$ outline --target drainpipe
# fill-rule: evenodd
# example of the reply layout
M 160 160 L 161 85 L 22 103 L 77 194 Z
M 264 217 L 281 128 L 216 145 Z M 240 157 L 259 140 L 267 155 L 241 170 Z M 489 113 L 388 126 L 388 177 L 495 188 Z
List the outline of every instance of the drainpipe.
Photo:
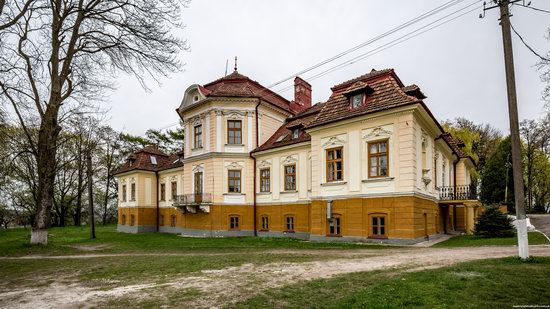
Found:
M 253 184 L 253 214 L 254 218 L 253 220 L 254 236 L 258 236 L 257 233 L 257 204 L 256 195 L 257 173 L 256 158 L 251 155 L 253 154 L 250 154 L 251 158 L 252 158 L 254 163 L 253 166 L 254 170 L 253 175 L 254 179 Z M 256 106 L 255 107 L 255 121 L 256 143 L 256 148 L 259 147 L 259 131 L 258 126 L 259 122 L 258 113 L 258 108 L 261 104 L 261 100 L 262 99 L 258 98 L 258 102 Z
M 156 232 L 159 232 L 159 224 L 160 220 L 159 209 L 159 178 L 158 171 L 155 171 L 156 181 Z

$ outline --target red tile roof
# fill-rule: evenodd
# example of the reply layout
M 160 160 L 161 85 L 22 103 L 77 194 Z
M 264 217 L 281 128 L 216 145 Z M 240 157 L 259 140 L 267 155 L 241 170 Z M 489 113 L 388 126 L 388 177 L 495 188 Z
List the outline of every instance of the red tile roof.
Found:
M 443 138 L 451 148 L 456 155 L 460 158 L 469 158 L 471 157 L 462 150 L 464 146 L 464 142 L 458 139 L 451 136 L 451 134 L 446 132 L 439 137 Z M 473 163 L 473 158 L 472 161 Z
M 314 121 L 308 124 L 305 128 L 310 128 L 338 121 L 363 115 L 375 112 L 422 102 L 422 101 L 415 96 L 409 95 L 403 90 L 403 85 L 392 69 L 386 69 L 378 71 L 374 70 L 369 73 L 337 85 L 331 88 L 333 92 L 329 99 Z M 351 109 L 349 98 L 345 94 L 365 87 L 369 88 L 370 92 L 367 96 L 365 105 L 359 108 Z
M 256 81 L 252 80 L 246 76 L 234 71 L 233 73 L 209 83 L 205 84 L 203 88 L 208 91 L 207 93 L 203 92 L 207 97 L 260 97 L 264 100 L 280 108 L 293 114 L 295 113 L 290 108 L 290 102 L 283 97 L 263 86 Z
M 318 103 L 310 107 L 293 116 L 289 117 L 283 125 L 262 145 L 254 150 L 253 152 L 258 152 L 270 149 L 296 144 L 303 142 L 310 141 L 311 139 L 310 135 L 303 129 L 306 125 L 315 119 L 318 113 L 323 107 L 325 103 Z M 298 138 L 292 139 L 292 129 L 299 128 L 300 132 Z
M 153 146 L 147 146 L 130 155 L 124 164 L 123 164 L 115 171 L 115 175 L 135 170 L 152 171 L 160 171 L 184 166 L 181 160 L 181 153 L 175 154 L 170 156 L 164 153 Z M 153 164 L 151 157 L 155 158 L 157 164 Z

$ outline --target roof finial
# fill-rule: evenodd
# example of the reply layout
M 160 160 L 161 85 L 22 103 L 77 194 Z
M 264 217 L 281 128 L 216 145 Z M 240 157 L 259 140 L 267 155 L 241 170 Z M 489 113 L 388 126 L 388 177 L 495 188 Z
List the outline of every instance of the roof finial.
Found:
M 235 56 L 235 62 L 234 71 L 237 71 L 237 56 Z

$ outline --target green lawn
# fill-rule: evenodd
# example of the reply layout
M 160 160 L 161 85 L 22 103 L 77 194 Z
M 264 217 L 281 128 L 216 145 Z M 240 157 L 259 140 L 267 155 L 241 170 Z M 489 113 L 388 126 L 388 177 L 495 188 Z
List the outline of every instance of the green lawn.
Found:
M 550 258 L 533 258 L 524 263 L 516 258 L 504 258 L 465 263 L 454 266 L 418 272 L 368 272 L 348 274 L 329 279 L 315 280 L 305 283 L 293 284 L 280 289 L 272 289 L 239 303 L 233 306 L 239 308 L 407 308 L 510 308 L 514 305 L 550 305 Z
M 456 236 L 445 241 L 433 245 L 433 247 L 464 247 L 487 246 L 508 246 L 517 245 L 517 237 L 497 238 L 486 238 L 473 235 L 462 235 L 460 236 Z M 538 232 L 528 232 L 528 239 L 529 245 L 536 245 L 549 244 L 548 240 L 545 236 Z
M 30 229 L 0 229 L 0 256 L 19 256 L 32 254 L 51 255 L 83 254 L 90 253 L 158 253 L 221 252 L 252 251 L 262 249 L 368 249 L 386 248 L 386 246 L 367 244 L 359 244 L 335 242 L 312 242 L 300 240 L 281 238 L 262 238 L 250 237 L 228 238 L 197 238 L 181 237 L 173 234 L 151 233 L 137 234 L 117 233 L 115 225 L 98 226 L 96 230 L 97 239 L 90 240 L 88 227 L 76 227 L 50 228 L 49 233 L 49 242 L 47 246 L 29 245 L 30 235 Z M 86 251 L 75 248 L 79 246 L 99 246 L 98 250 Z

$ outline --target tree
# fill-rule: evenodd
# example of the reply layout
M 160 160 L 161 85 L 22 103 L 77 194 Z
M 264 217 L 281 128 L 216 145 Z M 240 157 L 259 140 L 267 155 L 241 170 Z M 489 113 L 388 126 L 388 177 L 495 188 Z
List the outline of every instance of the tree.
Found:
M 489 124 L 476 124 L 469 120 L 461 117 L 457 117 L 452 121 L 448 120 L 443 122 L 443 126 L 447 132 L 451 133 L 452 136 L 464 142 L 465 146 L 463 151 L 472 157 L 477 166 L 476 170 L 471 171 L 471 176 L 472 184 L 477 185 L 486 165 L 488 159 L 496 150 L 502 138 L 500 131 Z
M 36 162 L 37 174 L 37 208 L 31 236 L 31 243 L 47 244 L 47 234 L 52 206 L 56 168 L 57 140 L 62 129 L 60 125 L 60 113 L 79 109 L 79 103 L 102 100 L 106 90 L 111 87 L 111 79 L 119 72 L 132 73 L 145 88 L 145 76 L 157 77 L 178 70 L 182 65 L 176 58 L 179 52 L 187 48 L 186 43 L 171 34 L 171 28 L 180 26 L 180 12 L 187 2 L 182 0 L 34 0 L 14 24 L 1 30 L 0 35 L 3 39 L 0 49 L 0 102 L 13 110 L 29 143 L 31 152 Z M 18 2 L 2 2 L 2 8 L 8 12 L 18 12 Z M 36 140 L 31 133 L 36 129 L 38 133 Z
M 507 137 L 499 144 L 496 150 L 488 159 L 485 167 L 481 175 L 481 186 L 480 199 L 485 204 L 499 204 L 505 201 L 505 191 L 507 186 L 508 192 L 507 202 L 514 201 L 513 194 L 513 183 L 512 170 L 509 166 L 511 155 L 511 146 L 510 137 Z M 508 183 L 506 183 L 506 179 L 508 179 Z
M 497 205 L 489 207 L 479 216 L 474 229 L 474 234 L 479 236 L 486 237 L 513 237 L 514 233 L 512 224 L 512 220 L 505 214 L 501 212 Z

